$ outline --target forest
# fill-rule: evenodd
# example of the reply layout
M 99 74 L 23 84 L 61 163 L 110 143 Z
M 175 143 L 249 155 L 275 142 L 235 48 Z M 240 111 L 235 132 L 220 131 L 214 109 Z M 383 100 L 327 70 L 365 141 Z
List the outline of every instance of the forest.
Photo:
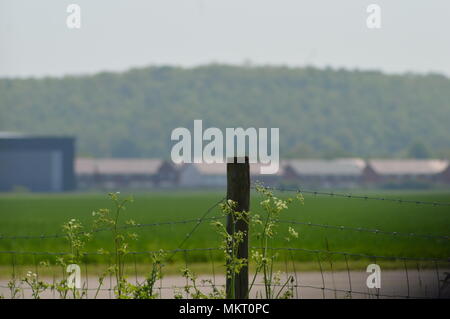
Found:
M 373 157 L 429 157 L 450 158 L 450 79 L 440 74 L 385 74 L 381 72 L 308 67 L 294 68 L 279 66 L 236 66 L 212 64 L 190 68 L 159 66 L 132 69 L 125 72 L 105 72 L 89 75 L 20 79 L 0 78 L 0 131 L 19 132 L 30 134 L 76 136 L 78 156 L 107 157 L 152 157 L 169 158 L 172 144 L 169 134 L 177 127 L 191 127 L 194 119 L 201 119 L 206 127 L 217 127 L 223 129 L 227 127 L 276 127 L 280 129 L 280 153 L 282 157 L 318 157 L 329 158 L 346 156 Z

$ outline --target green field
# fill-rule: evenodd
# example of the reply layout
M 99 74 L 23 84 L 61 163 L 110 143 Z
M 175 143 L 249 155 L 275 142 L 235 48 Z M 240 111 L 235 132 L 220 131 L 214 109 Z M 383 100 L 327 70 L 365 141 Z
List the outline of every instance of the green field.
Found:
M 305 195 L 304 206 L 296 201 L 281 217 L 282 219 L 333 225 L 371 228 L 388 231 L 423 234 L 450 235 L 450 206 L 443 207 L 323 196 Z M 36 235 L 61 233 L 61 224 L 72 218 L 77 218 L 88 226 L 92 220 L 92 211 L 101 208 L 112 208 L 111 203 L 105 194 L 72 194 L 54 195 L 32 194 L 5 194 L 0 196 L 0 234 L 4 236 L 21 235 Z M 270 244 L 274 247 L 293 247 L 311 249 L 326 249 L 326 241 L 329 250 L 373 255 L 446 258 L 450 255 L 450 240 L 442 239 L 414 238 L 315 227 L 304 225 L 292 225 L 299 232 L 299 238 L 288 243 L 284 240 L 289 224 L 280 224 L 278 238 Z M 199 218 L 212 205 L 224 196 L 223 192 L 187 192 L 176 191 L 172 192 L 157 192 L 133 195 L 134 201 L 124 213 L 123 220 L 133 219 L 138 223 L 174 221 Z M 133 231 L 139 235 L 139 239 L 131 244 L 130 251 L 144 251 L 160 249 L 175 249 L 196 224 L 194 223 L 135 228 Z M 2 238 L 0 242 L 0 251 L 49 252 L 58 252 L 67 251 L 68 245 L 64 238 L 44 239 L 11 239 Z M 182 248 L 191 248 L 218 247 L 218 238 L 209 222 L 200 225 Z M 450 193 L 439 192 L 396 192 L 382 195 L 397 198 L 430 201 L 450 202 Z M 99 232 L 87 246 L 87 251 L 95 252 L 100 248 L 111 249 L 111 235 L 107 232 Z M 191 252 L 187 255 L 180 253 L 175 258 L 181 260 L 186 257 L 191 262 L 207 262 L 210 258 L 219 259 L 219 253 L 199 252 Z M 299 261 L 312 261 L 315 257 L 311 253 L 295 252 L 289 257 Z M 258 205 L 261 198 L 257 194 L 252 198 L 251 211 L 260 212 Z M 0 263 L 6 265 L 11 263 L 11 254 L 1 253 Z M 21 255 L 22 260 L 16 262 L 31 263 L 37 258 L 29 255 Z M 88 262 L 106 262 L 105 257 L 89 256 Z M 208 216 L 219 216 L 219 211 L 216 207 Z M 147 257 L 139 255 L 136 257 L 142 259 Z M 284 192 L 281 197 L 290 195 Z

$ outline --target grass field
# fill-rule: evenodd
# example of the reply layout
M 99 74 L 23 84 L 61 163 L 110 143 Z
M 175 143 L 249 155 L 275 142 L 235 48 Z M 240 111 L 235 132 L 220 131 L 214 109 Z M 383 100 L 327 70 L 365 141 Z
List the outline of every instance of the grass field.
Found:
M 280 218 L 285 219 L 324 224 L 371 228 L 398 232 L 446 235 L 450 234 L 450 207 L 444 207 L 320 196 L 305 195 L 304 206 L 296 201 Z M 61 224 L 72 218 L 77 218 L 88 226 L 92 220 L 92 211 L 102 208 L 111 208 L 111 203 L 105 194 L 70 194 L 54 195 L 32 194 L 0 194 L 0 234 L 5 236 L 20 235 L 35 235 L 61 233 Z M 374 255 L 446 258 L 450 255 L 450 240 L 415 238 L 319 228 L 305 225 L 292 225 L 299 232 L 299 238 L 286 244 L 284 239 L 289 224 L 280 224 L 278 229 L 279 237 L 270 244 L 274 247 L 294 247 L 312 249 L 325 249 L 327 241 L 329 250 Z M 216 191 L 200 192 L 176 192 L 157 192 L 133 195 L 134 201 L 124 213 L 124 220 L 132 219 L 139 223 L 147 223 L 182 220 L 199 218 L 212 205 L 223 197 L 225 193 Z M 196 223 L 180 224 L 138 228 L 133 230 L 139 235 L 139 239 L 131 244 L 130 251 L 143 251 L 161 249 L 176 249 Z M 0 239 L 0 251 L 46 251 L 53 252 L 68 251 L 67 243 L 62 237 L 53 239 Z M 208 221 L 199 227 L 183 248 L 195 248 L 218 247 L 218 237 Z M 450 202 L 450 193 L 424 192 L 391 192 L 383 195 L 397 198 L 430 201 Z M 100 248 L 111 249 L 111 235 L 107 232 L 100 232 L 88 245 L 86 250 L 94 252 Z M 187 257 L 191 262 L 205 262 L 211 258 L 220 259 L 220 253 L 191 252 Z M 292 258 L 298 261 L 310 261 L 316 257 L 304 252 L 294 252 Z M 251 210 L 258 213 L 260 197 L 256 195 L 252 197 Z M 8 254 L 0 254 L 0 264 L 11 264 L 11 256 Z M 89 262 L 108 262 L 102 257 L 90 256 Z M 23 263 L 31 263 L 35 257 L 26 255 L 21 257 Z M 208 216 L 218 216 L 220 211 L 216 207 Z M 282 193 L 280 197 L 288 196 L 288 193 Z M 180 252 L 180 259 L 185 257 Z

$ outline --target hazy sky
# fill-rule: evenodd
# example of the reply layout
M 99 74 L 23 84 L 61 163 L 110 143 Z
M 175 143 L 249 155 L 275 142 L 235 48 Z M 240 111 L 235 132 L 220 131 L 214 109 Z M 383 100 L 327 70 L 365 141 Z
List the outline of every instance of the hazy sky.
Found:
M 123 70 L 133 67 L 165 64 L 191 66 L 215 62 L 240 64 L 247 60 L 257 64 L 281 64 L 295 66 L 311 65 L 366 69 L 378 69 L 388 72 L 436 72 L 450 75 L 450 0 L 444 0 L 340 0 L 156 0 L 0 0 L 0 77 L 35 76 L 91 73 L 103 70 Z M 382 11 L 382 28 L 374 30 L 366 27 L 367 6 L 372 3 L 380 4 Z M 66 25 L 66 7 L 73 2 L 81 6 L 81 29 L 68 29 Z

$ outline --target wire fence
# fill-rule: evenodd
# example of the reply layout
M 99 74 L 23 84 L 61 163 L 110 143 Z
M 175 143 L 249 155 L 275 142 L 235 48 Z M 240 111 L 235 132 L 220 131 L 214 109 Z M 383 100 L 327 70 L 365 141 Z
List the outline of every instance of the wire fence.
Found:
M 450 258 L 434 257 L 422 257 L 403 255 L 390 255 L 337 250 L 292 246 L 285 245 L 281 246 L 260 247 L 256 246 L 249 247 L 252 253 L 269 249 L 273 258 L 273 275 L 270 282 L 259 275 L 254 278 L 249 297 L 258 298 L 267 298 L 267 286 L 270 291 L 269 297 L 276 298 L 450 298 Z M 189 239 L 193 237 L 201 224 L 221 220 L 224 216 L 210 216 L 226 198 L 222 198 L 206 209 L 199 218 L 120 226 L 120 229 L 142 229 L 151 233 L 155 227 L 188 225 L 193 224 L 192 228 L 179 243 L 176 249 L 164 249 L 167 259 L 160 265 L 163 275 L 154 284 L 155 295 L 159 298 L 196 298 L 200 296 L 219 297 L 225 288 L 226 274 L 223 247 L 208 247 L 184 248 Z M 63 268 L 55 266 L 54 259 L 72 254 L 68 251 L 30 251 L 13 249 L 0 251 L 0 256 L 8 256 L 10 263 L 0 265 L 0 295 L 6 298 L 32 298 L 36 288 L 23 280 L 31 274 L 49 285 L 39 295 L 43 298 L 61 298 L 61 293 L 55 288 L 61 279 L 66 277 Z M 81 268 L 81 298 L 115 298 L 117 291 L 117 281 L 111 273 L 100 283 L 99 276 L 114 263 L 112 255 L 97 251 L 83 252 Z M 427 233 L 392 231 L 374 228 L 324 224 L 298 219 L 275 219 L 277 223 L 292 226 L 303 226 L 314 231 L 321 229 L 337 231 L 343 239 L 347 238 L 349 233 L 360 234 L 379 235 L 394 239 L 401 238 L 405 241 L 405 248 L 414 246 L 417 240 L 426 240 L 431 245 L 441 245 L 446 249 L 450 248 L 449 235 Z M 128 280 L 138 287 L 146 282 L 150 266 L 146 263 L 158 250 L 127 251 L 125 271 Z M 450 206 L 448 203 L 417 200 L 409 200 L 306 190 L 290 188 L 269 188 L 275 191 L 348 198 L 358 200 L 375 200 L 432 207 Z M 0 242 L 11 242 L 19 240 L 31 241 L 53 239 L 65 239 L 65 233 L 34 235 L 0 235 Z M 366 271 L 368 264 L 375 264 L 381 267 L 381 288 L 369 288 L 368 279 L 371 274 Z M 180 276 L 180 268 L 189 269 L 198 276 Z M 200 253 L 204 256 L 202 264 L 196 258 Z M 96 262 L 89 262 L 88 256 L 96 256 Z M 110 231 L 110 228 L 100 228 L 94 232 Z M 250 260 L 250 278 L 254 266 Z M 31 258 L 32 262 L 23 262 L 26 258 Z M 178 260 L 172 260 L 177 254 Z
M 292 192 L 296 193 L 313 195 L 318 196 L 339 197 L 343 198 L 363 200 L 371 201 L 375 201 L 392 202 L 402 204 L 410 204 L 430 206 L 439 206 L 446 207 L 450 206 L 450 203 L 446 202 L 435 201 L 411 200 L 399 198 L 388 197 L 367 195 L 355 195 L 350 193 L 330 192 L 316 190 L 312 190 L 304 189 L 300 187 L 271 187 L 265 186 L 264 188 L 275 191 L 286 192 Z M 257 189 L 257 186 L 253 186 L 252 189 Z

